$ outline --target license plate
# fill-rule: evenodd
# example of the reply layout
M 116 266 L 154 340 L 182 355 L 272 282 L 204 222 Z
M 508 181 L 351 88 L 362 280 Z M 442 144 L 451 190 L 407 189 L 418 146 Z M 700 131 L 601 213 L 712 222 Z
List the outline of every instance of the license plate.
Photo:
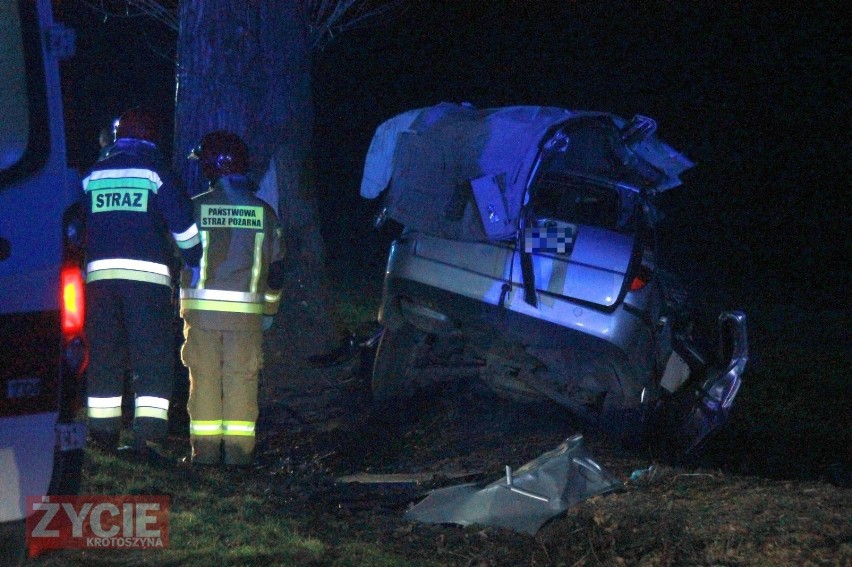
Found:
M 87 426 L 83 423 L 74 422 L 70 423 L 60 423 L 56 424 L 57 443 L 60 451 L 67 451 L 85 448 L 87 432 Z
M 34 398 L 39 396 L 41 392 L 41 382 L 40 378 L 31 377 L 9 380 L 7 384 L 6 398 L 11 399 L 18 399 Z

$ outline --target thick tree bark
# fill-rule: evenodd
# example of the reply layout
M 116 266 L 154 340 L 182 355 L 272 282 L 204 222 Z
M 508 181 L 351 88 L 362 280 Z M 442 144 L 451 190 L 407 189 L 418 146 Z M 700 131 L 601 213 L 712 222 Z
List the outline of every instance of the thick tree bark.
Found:
M 249 146 L 251 157 L 251 176 L 258 181 L 273 167 L 279 196 L 278 213 L 284 229 L 288 252 L 291 285 L 286 288 L 279 323 L 287 317 L 287 328 L 311 325 L 312 337 L 321 339 L 314 348 L 326 348 L 336 335 L 328 304 L 324 273 L 324 250 L 319 228 L 319 217 L 310 164 L 313 118 L 311 84 L 311 59 L 305 3 L 292 0 L 184 0 L 180 3 L 175 124 L 174 165 L 193 195 L 203 191 L 207 184 L 196 165 L 185 159 L 190 150 L 205 133 L 218 129 L 229 130 L 241 136 Z

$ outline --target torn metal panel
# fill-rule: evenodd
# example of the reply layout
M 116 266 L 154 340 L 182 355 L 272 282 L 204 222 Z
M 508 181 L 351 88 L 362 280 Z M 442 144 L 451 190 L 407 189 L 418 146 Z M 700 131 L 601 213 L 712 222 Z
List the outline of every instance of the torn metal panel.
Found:
M 405 515 L 406 519 L 430 523 L 451 523 L 463 525 L 481 524 L 508 528 L 516 531 L 534 534 L 550 519 L 560 514 L 575 504 L 596 495 L 611 492 L 624 486 L 618 479 L 600 467 L 583 447 L 581 435 L 573 435 L 555 449 L 547 452 L 513 472 L 507 465 L 505 476 L 483 488 L 473 484 L 458 485 L 433 491 L 422 501 L 408 510 Z
M 681 415 L 677 438 L 684 454 L 696 452 L 709 437 L 720 430 L 730 417 L 733 402 L 740 388 L 749 356 L 746 326 L 746 315 L 739 311 L 721 313 L 718 320 L 720 337 L 719 342 L 722 346 L 729 345 L 729 362 L 720 369 L 711 372 L 699 389 L 693 394 L 693 398 L 685 415 Z
M 441 103 L 435 106 L 411 110 L 387 120 L 377 128 L 366 157 L 360 194 L 372 199 L 384 193 L 386 215 L 411 229 L 446 238 L 465 240 L 502 240 L 514 237 L 530 184 L 542 163 L 552 170 L 558 162 L 564 174 L 621 186 L 627 191 L 660 192 L 679 185 L 679 174 L 694 165 L 686 157 L 656 138 L 656 125 L 652 119 L 638 116 L 629 122 L 613 114 L 540 106 L 515 106 L 481 109 L 465 104 Z M 487 199 L 480 203 L 483 191 Z

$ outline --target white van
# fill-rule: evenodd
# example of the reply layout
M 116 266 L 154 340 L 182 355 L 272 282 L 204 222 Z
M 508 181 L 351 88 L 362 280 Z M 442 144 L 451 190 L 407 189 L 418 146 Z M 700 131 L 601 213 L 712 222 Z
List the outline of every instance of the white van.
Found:
M 77 197 L 76 174 L 67 168 L 58 61 L 73 52 L 73 33 L 52 21 L 50 0 L 11 0 L 0 3 L 0 74 L 3 86 L 0 90 L 0 287 L 0 476 L 0 565 L 11 565 L 24 559 L 26 497 L 50 494 L 70 494 L 77 491 L 85 441 L 85 425 L 74 420 L 88 352 L 83 335 L 84 309 L 82 261 L 82 218 L 73 204 Z

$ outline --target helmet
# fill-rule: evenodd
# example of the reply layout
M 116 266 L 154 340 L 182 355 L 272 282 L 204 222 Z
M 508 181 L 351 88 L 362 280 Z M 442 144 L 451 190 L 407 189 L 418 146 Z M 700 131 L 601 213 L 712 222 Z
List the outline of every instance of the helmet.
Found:
M 115 140 L 114 127 L 114 123 L 112 127 L 108 126 L 104 126 L 101 130 L 99 134 L 99 144 L 101 148 L 111 145 Z
M 153 114 L 138 108 L 134 108 L 125 112 L 119 119 L 115 121 L 113 129 L 115 135 L 115 139 L 124 138 L 132 138 L 144 140 L 152 143 L 157 144 L 159 140 L 159 134 Z
M 244 141 L 237 135 L 223 130 L 219 130 L 204 135 L 189 155 L 188 159 L 199 159 L 203 174 L 211 183 L 223 176 L 234 174 L 246 174 L 248 170 L 248 149 Z

